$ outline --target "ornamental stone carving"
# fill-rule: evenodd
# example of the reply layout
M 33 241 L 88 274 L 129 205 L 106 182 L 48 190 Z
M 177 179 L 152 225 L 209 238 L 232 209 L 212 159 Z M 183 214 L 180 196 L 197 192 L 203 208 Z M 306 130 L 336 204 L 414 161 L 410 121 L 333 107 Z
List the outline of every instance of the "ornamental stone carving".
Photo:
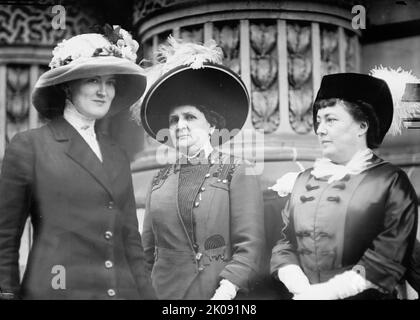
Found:
M 6 91 L 6 142 L 9 142 L 10 140 L 17 132 L 28 129 L 29 113 L 29 109 L 30 105 L 29 100 L 30 91 L 29 82 L 29 67 L 22 65 L 10 65 L 7 72 Z
M 214 39 L 222 49 L 224 54 L 224 64 L 230 68 L 237 73 L 240 74 L 240 69 L 239 46 L 239 23 L 234 23 L 232 24 L 218 24 L 214 25 L 213 32 L 213 37 Z
M 268 133 L 274 132 L 277 128 L 279 124 L 279 102 L 277 86 L 278 75 L 278 68 L 277 51 L 276 47 L 277 43 L 276 38 L 277 34 L 276 29 L 276 24 L 272 23 L 252 23 L 250 26 L 250 39 L 251 61 L 250 61 L 252 85 L 252 122 L 255 129 Z
M 322 60 L 321 69 L 321 75 L 323 76 L 329 74 L 336 73 L 340 72 L 339 60 L 338 43 L 339 40 L 338 37 L 337 27 L 321 26 L 321 62 Z
M 287 24 L 287 41 L 288 63 L 289 100 L 289 121 L 292 128 L 296 133 L 302 134 L 310 132 L 312 127 L 312 118 L 311 109 L 313 93 L 312 86 L 312 66 L 311 33 L 311 27 L 309 23 L 291 22 Z
M 0 8 L 0 15 L 2 22 L 0 25 L 0 44 L 10 44 L 14 45 L 21 44 L 46 45 L 54 45 L 59 41 L 65 38 L 69 38 L 73 35 L 88 32 L 91 27 L 97 23 L 101 23 L 97 13 L 93 14 L 92 10 L 88 8 L 83 8 L 79 5 L 71 5 L 65 7 L 66 11 L 65 19 L 66 25 L 65 29 L 54 29 L 51 24 L 54 16 L 51 9 L 53 7 L 46 5 L 2 5 Z

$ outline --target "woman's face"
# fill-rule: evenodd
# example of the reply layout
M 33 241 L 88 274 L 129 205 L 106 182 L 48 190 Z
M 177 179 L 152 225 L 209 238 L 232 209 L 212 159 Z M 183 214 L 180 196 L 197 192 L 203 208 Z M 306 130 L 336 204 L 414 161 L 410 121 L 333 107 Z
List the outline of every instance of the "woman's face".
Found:
M 343 103 L 339 101 L 333 106 L 323 108 L 318 110 L 317 117 L 318 126 L 317 133 L 318 138 L 321 145 L 323 156 L 328 158 L 336 163 L 343 164 L 348 162 L 356 152 L 362 148 L 366 148 L 366 135 L 368 127 L 366 123 L 356 122 L 352 116 L 347 110 Z
M 169 128 L 171 139 L 178 148 L 185 153 L 194 153 L 202 149 L 204 145 L 209 143 L 211 134 L 213 133 L 214 129 L 207 120 L 202 112 L 193 106 L 187 105 L 183 106 L 175 107 L 171 112 L 169 116 Z
M 106 115 L 115 96 L 115 89 L 116 81 L 115 76 L 111 75 L 105 76 L 98 76 L 76 80 L 71 82 L 69 86 L 71 96 L 71 100 L 78 112 L 87 117 L 93 119 L 98 119 L 102 118 Z

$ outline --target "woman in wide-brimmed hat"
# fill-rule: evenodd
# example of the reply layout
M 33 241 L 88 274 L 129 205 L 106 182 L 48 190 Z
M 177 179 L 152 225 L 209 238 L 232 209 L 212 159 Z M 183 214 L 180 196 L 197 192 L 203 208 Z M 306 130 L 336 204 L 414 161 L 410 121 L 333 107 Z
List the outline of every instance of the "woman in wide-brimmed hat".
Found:
M 313 109 L 314 128 L 321 145 L 323 157 L 315 162 L 314 167 L 299 173 L 288 203 L 283 211 L 284 227 L 281 239 L 272 250 L 271 271 L 288 289 L 295 299 L 385 299 L 395 297 L 395 288 L 403 278 L 416 237 L 417 219 L 417 196 L 407 176 L 402 170 L 378 157 L 372 150 L 380 146 L 393 121 L 393 99 L 387 83 L 381 79 L 368 75 L 351 73 L 324 75 Z M 394 117 L 393 131 L 398 130 L 398 117 Z
M 114 114 L 134 104 L 141 96 L 146 86 L 146 78 L 142 70 L 135 62 L 138 45 L 124 29 L 107 26 L 105 35 L 94 33 L 82 34 L 62 42 L 54 49 L 49 71 L 45 72 L 36 83 L 32 96 L 34 106 L 42 116 L 50 120 L 46 126 L 17 134 L 8 145 L 4 158 L 0 181 L 0 298 L 53 299 L 136 299 L 153 297 L 153 290 L 144 267 L 144 255 L 138 227 L 128 158 L 122 150 L 105 135 L 95 131 L 95 121 Z M 21 233 L 29 214 L 33 225 L 33 242 L 23 280 L 19 281 L 18 255 Z
M 159 299 L 234 299 L 238 290 L 246 292 L 254 280 L 262 251 L 264 235 L 262 200 L 259 183 L 250 165 L 234 157 L 216 150 L 219 145 L 230 140 L 243 126 L 247 117 L 249 105 L 248 93 L 241 79 L 229 69 L 221 65 L 222 56 L 221 49 L 212 42 L 202 45 L 180 42 L 170 37 L 168 46 L 163 46 L 158 55 L 161 63 L 152 68 L 147 78 L 154 80 L 143 99 L 141 110 L 135 109 L 134 114 L 141 121 L 146 132 L 161 143 L 174 148 L 179 156 L 176 163 L 165 166 L 153 179 L 147 196 L 145 218 L 142 235 L 148 266 L 152 273 L 152 282 Z

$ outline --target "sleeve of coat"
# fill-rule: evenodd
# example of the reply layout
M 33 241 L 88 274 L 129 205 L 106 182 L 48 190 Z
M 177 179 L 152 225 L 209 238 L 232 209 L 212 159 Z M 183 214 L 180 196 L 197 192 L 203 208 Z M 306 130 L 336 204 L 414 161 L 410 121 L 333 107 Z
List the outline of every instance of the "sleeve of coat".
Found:
M 283 227 L 280 232 L 281 236 L 272 250 L 272 254 L 270 264 L 270 272 L 273 276 L 277 278 L 277 273 L 278 269 L 285 266 L 290 264 L 294 264 L 299 265 L 299 261 L 296 252 L 297 247 L 294 227 L 293 220 L 292 205 L 293 197 L 290 198 L 281 212 L 283 221 Z
M 146 267 L 150 274 L 154 264 L 155 258 L 155 241 L 154 234 L 152 226 L 152 217 L 150 211 L 150 199 L 151 195 L 152 183 L 151 183 L 148 191 L 146 197 L 145 214 L 143 224 L 142 237 L 143 239 L 144 249 L 146 260 Z
M 409 267 L 407 271 L 407 280 L 412 287 L 420 294 L 420 243 L 418 239 L 416 239 L 412 254 L 411 253 Z
M 408 250 L 412 250 L 416 236 L 417 224 L 417 200 L 415 192 L 406 174 L 403 171 L 399 170 L 393 174 L 386 198 L 383 230 L 376 237 L 373 241 L 372 245 L 367 249 L 357 265 L 361 266 L 367 280 L 391 292 L 395 287 L 398 281 L 403 277 L 406 270 L 404 266 L 405 261 Z
M 30 140 L 30 135 L 26 133 L 18 133 L 14 137 L 6 149 L 2 165 L 0 180 L 0 289 L 2 293 L 11 293 L 17 297 L 20 289 L 19 272 L 19 250 L 21 237 L 29 212 L 31 200 L 31 187 L 33 176 L 33 170 L 34 156 Z
M 241 164 L 236 169 L 231 180 L 230 191 L 230 220 L 231 240 L 233 252 L 232 259 L 221 272 L 220 276 L 230 281 L 236 285 L 241 289 L 248 290 L 250 285 L 256 277 L 261 260 L 265 241 L 263 210 L 263 203 L 260 185 L 257 177 L 250 166 L 246 164 Z
M 143 299 L 156 299 L 153 287 L 152 288 L 150 273 L 146 267 L 145 254 L 143 248 L 142 241 L 138 226 L 138 222 L 136 212 L 136 208 L 131 173 L 128 173 L 129 186 L 128 199 L 125 210 L 128 214 L 126 225 L 126 249 L 127 257 L 131 267 L 132 272 L 136 280 L 139 291 Z

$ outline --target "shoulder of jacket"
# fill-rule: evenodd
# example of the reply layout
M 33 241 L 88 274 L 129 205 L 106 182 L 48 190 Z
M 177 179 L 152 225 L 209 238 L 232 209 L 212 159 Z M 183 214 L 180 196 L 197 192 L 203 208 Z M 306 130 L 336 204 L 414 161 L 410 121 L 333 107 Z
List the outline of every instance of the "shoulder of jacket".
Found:
M 25 142 L 31 140 L 31 139 L 43 136 L 48 130 L 46 125 L 40 126 L 42 127 L 27 130 L 19 132 L 14 135 L 11 140 L 11 144 L 12 142 L 16 143 L 17 141 L 21 142 Z
M 252 163 L 247 160 L 242 159 L 225 153 L 220 152 L 218 155 L 218 161 L 216 161 L 216 169 L 213 175 L 222 181 L 226 181 L 226 183 L 230 183 L 236 171 L 242 166 L 252 166 Z
M 382 161 L 382 162 L 375 166 L 369 170 L 368 169 L 368 173 L 376 178 L 379 178 L 380 176 L 387 177 L 395 176 L 397 177 L 402 175 L 403 176 L 407 176 L 404 170 L 403 170 L 399 167 L 387 161 Z
M 168 164 L 159 170 L 154 176 L 152 180 L 152 187 L 158 185 L 158 184 L 166 179 L 170 173 L 172 166 L 173 165 Z

